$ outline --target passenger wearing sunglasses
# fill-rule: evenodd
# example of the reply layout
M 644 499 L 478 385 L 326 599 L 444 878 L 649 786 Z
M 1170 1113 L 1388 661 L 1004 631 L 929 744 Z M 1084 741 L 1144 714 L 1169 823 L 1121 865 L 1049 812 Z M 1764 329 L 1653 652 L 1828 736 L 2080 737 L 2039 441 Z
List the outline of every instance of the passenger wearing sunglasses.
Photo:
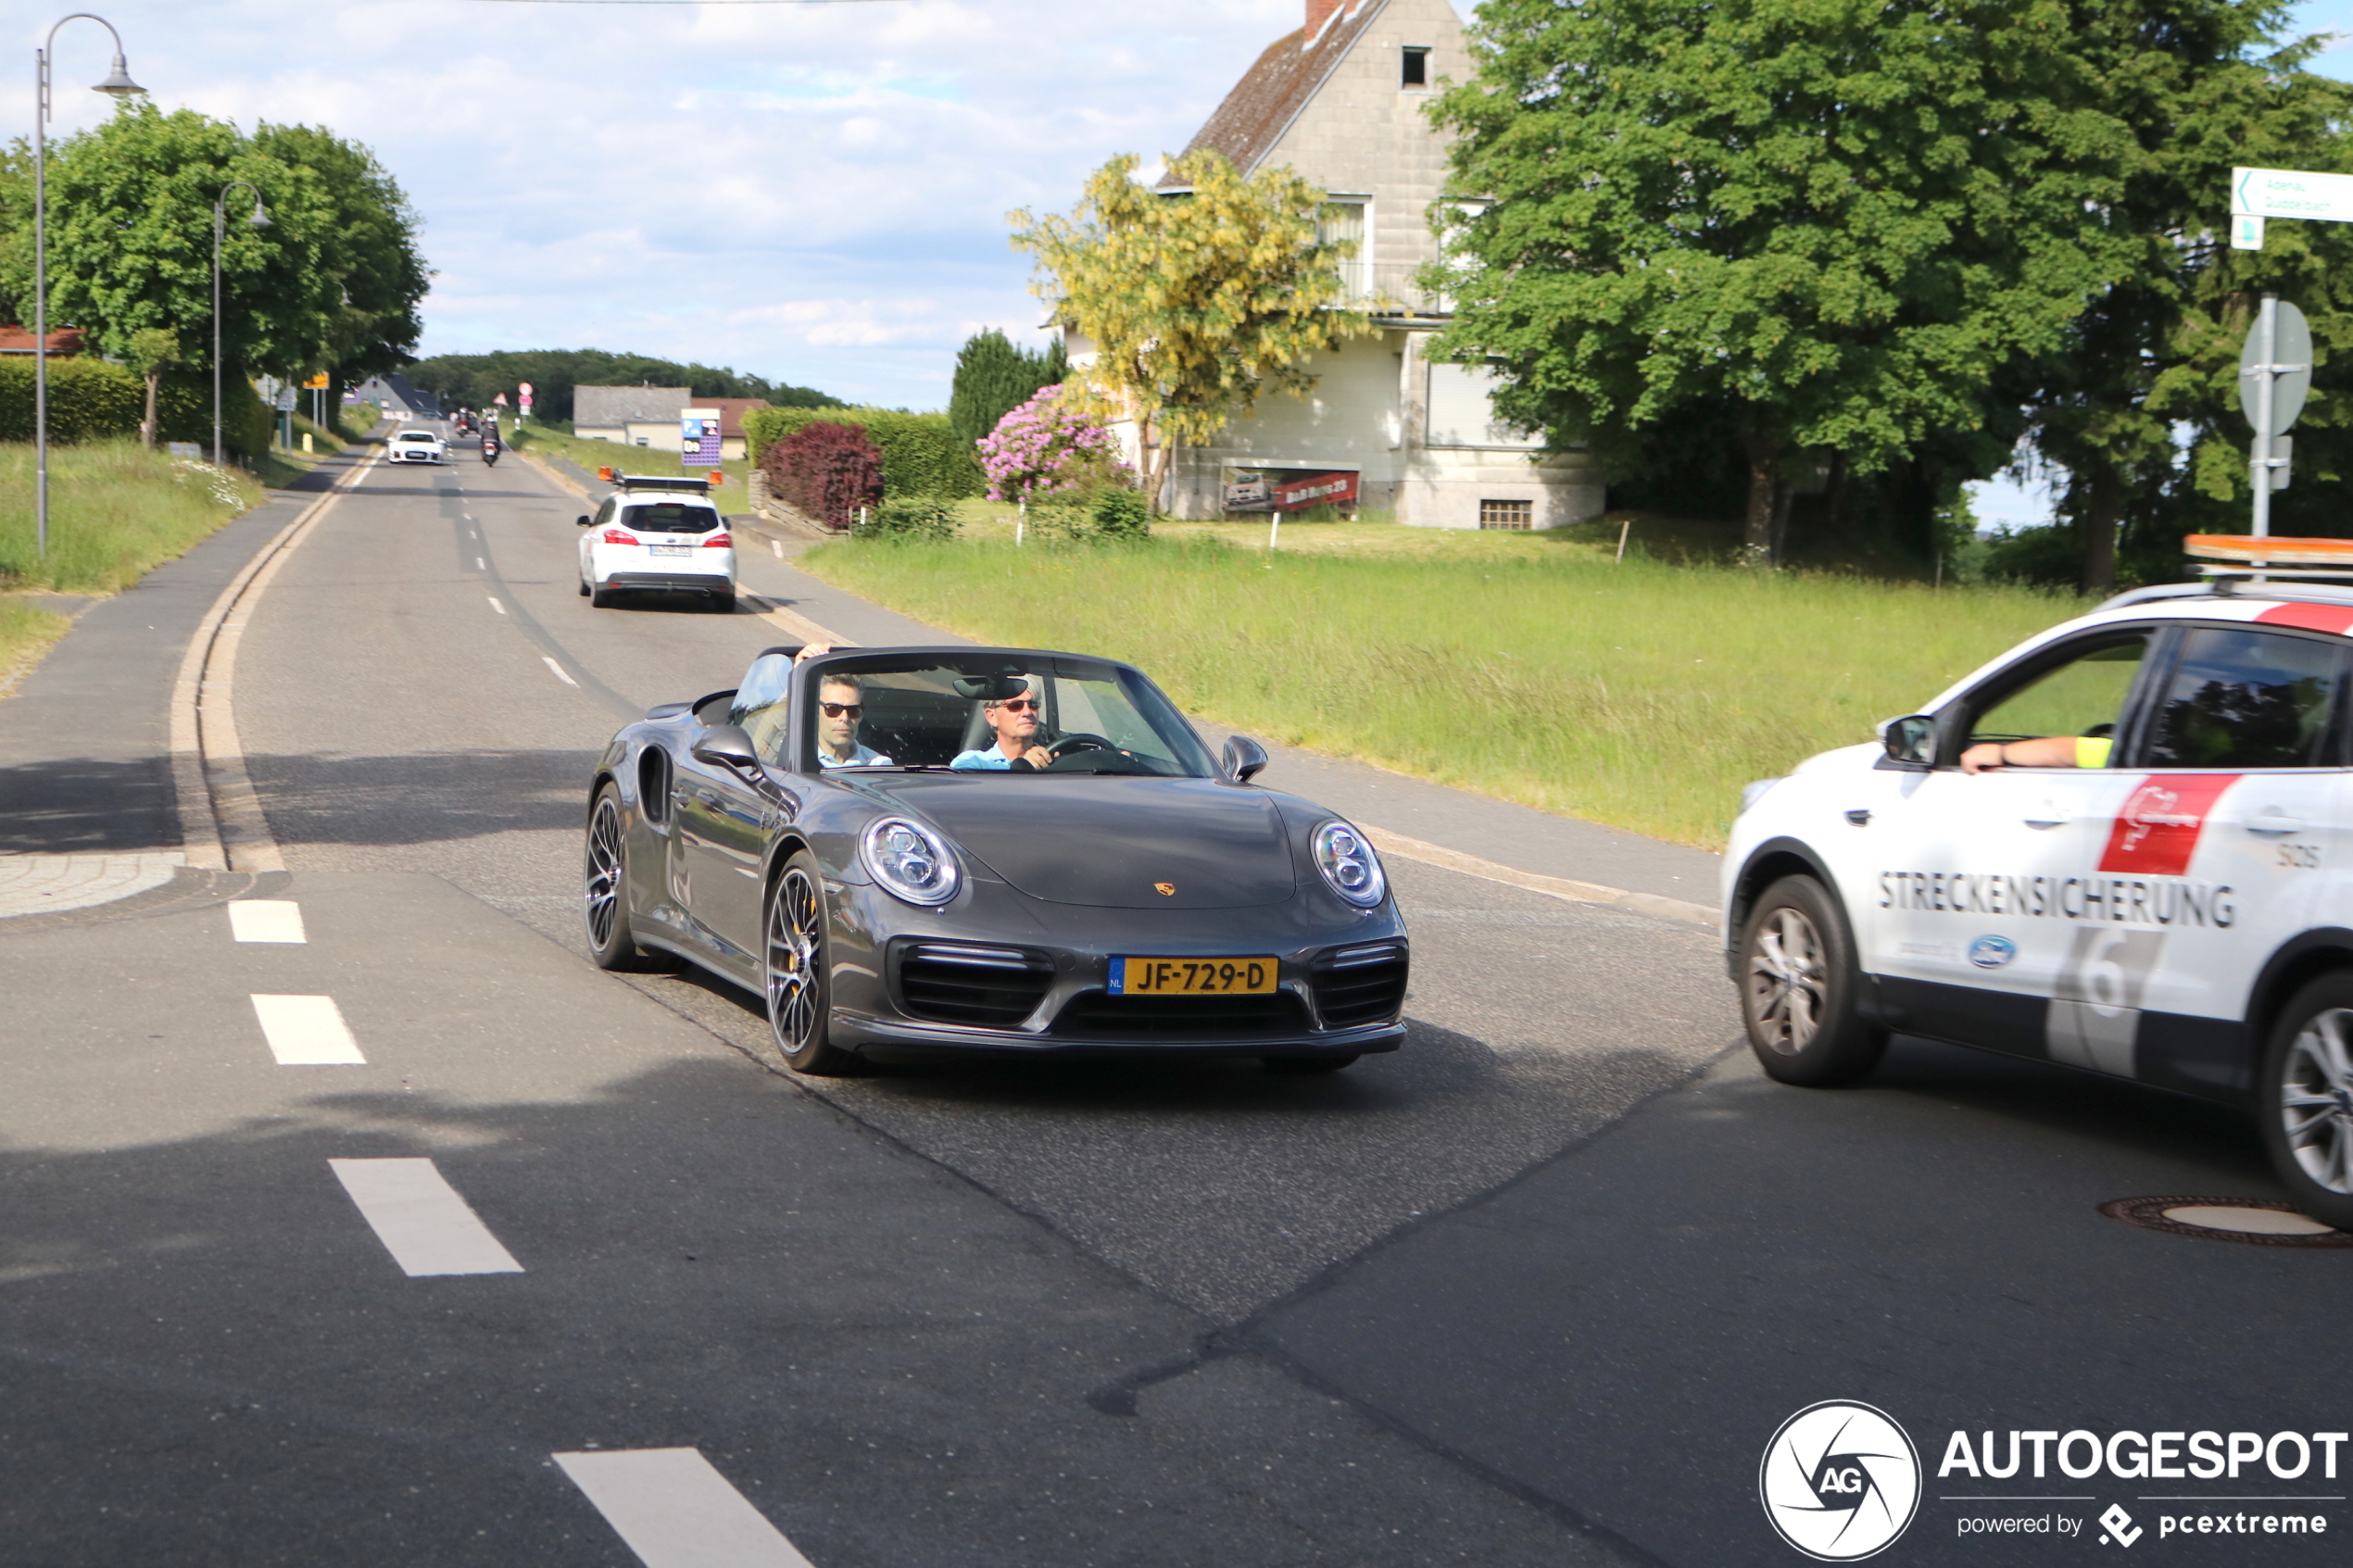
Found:
M 1043 766 L 1047 759 L 1045 746 L 1038 739 L 1039 728 L 1039 706 L 1034 684 L 1019 696 L 983 702 L 983 716 L 998 737 L 994 746 L 962 752 L 950 763 L 952 770 L 1008 771 L 1018 761 L 1025 767 Z
M 892 766 L 892 759 L 863 745 L 857 737 L 862 718 L 862 687 L 856 675 L 844 673 L 825 675 L 821 686 L 817 725 L 819 759 L 822 767 Z

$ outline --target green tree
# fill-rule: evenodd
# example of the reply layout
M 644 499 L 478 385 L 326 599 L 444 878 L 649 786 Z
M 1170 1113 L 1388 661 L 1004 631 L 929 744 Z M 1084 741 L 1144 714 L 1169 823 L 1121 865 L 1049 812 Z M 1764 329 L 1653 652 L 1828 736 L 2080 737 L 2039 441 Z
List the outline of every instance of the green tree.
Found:
M 1471 32 L 1478 71 L 1433 105 L 1435 119 L 1454 131 L 1444 262 L 1430 281 L 1456 297 L 1457 317 L 1434 351 L 1500 364 L 1499 412 L 1562 441 L 1590 444 L 1615 473 L 1651 473 L 1689 458 L 1665 433 L 1707 424 L 1736 440 L 1747 472 L 1743 544 L 1753 558 L 1778 557 L 1793 465 L 1831 455 L 1845 473 L 1881 474 L 1933 443 L 1981 474 L 2006 459 L 2020 423 L 2012 366 L 2054 350 L 2084 300 L 2128 271 L 2129 249 L 2090 215 L 2116 195 L 2131 137 L 2085 87 L 2063 0 L 1487 0 Z
M 482 408 L 499 392 L 511 393 L 521 382 L 534 384 L 535 413 L 551 420 L 571 420 L 574 388 L 578 385 L 686 385 L 698 397 L 761 398 L 778 408 L 839 408 L 841 400 L 815 389 L 777 383 L 729 369 L 595 349 L 543 349 L 436 356 L 417 362 L 404 373 L 420 388 L 438 393 L 448 402 Z
M 968 339 L 959 353 L 948 410 L 950 426 L 958 439 L 971 445 L 992 432 L 1006 414 L 1032 397 L 1039 388 L 1060 383 L 1068 375 L 1067 358 L 1059 334 L 1043 352 L 1027 351 L 1012 343 L 1000 329 L 988 328 Z
M 141 328 L 130 333 L 123 360 L 143 380 L 145 387 L 145 402 L 140 432 L 143 445 L 152 450 L 156 443 L 160 384 L 165 372 L 182 361 L 178 334 L 169 328 Z
M 335 391 L 408 363 L 422 331 L 418 308 L 432 278 L 416 244 L 417 220 L 404 193 L 366 147 L 342 140 L 321 127 L 258 125 L 251 141 L 261 156 L 312 176 L 328 207 L 317 260 L 322 281 L 333 284 L 335 300 L 307 368 L 329 372 Z
M 1200 149 L 1171 161 L 1167 181 L 1185 194 L 1155 192 L 1134 180 L 1138 158 L 1122 154 L 1093 173 L 1075 217 L 1013 212 L 1013 245 L 1037 257 L 1040 275 L 1035 290 L 1095 346 L 1096 359 L 1080 379 L 1117 414 L 1136 420 L 1143 443 L 1143 491 L 1157 498 L 1176 446 L 1205 442 L 1268 389 L 1302 395 L 1315 384 L 1314 357 L 1373 328 L 1362 313 L 1348 308 L 1339 263 L 1353 253 L 1353 243 L 1323 241 L 1317 227 L 1327 194 L 1286 168 L 1263 169 L 1246 178 L 1214 149 Z
M 2250 433 L 2237 407 L 2237 355 L 2261 291 L 2271 289 L 2299 304 L 2311 319 L 2324 368 L 2298 432 L 2297 490 L 2282 498 L 2312 527 L 2341 533 L 2353 462 L 2353 387 L 2344 365 L 2328 374 L 2327 351 L 2353 347 L 2353 231 L 2334 223 L 2273 222 L 2262 253 L 2233 252 L 2225 242 L 2233 165 L 2353 172 L 2353 87 L 2303 69 L 2326 40 L 2283 41 L 2291 18 L 2285 0 L 2095 0 L 2079 6 L 2072 43 L 2105 110 L 2133 129 L 2120 190 L 2092 215 L 2132 264 L 2071 322 L 2059 351 L 2042 361 L 2031 394 L 2036 446 L 2070 474 L 2064 508 L 2077 538 L 2077 583 L 2088 592 L 2106 592 L 2116 581 L 2119 533 L 2130 523 L 2150 570 L 2175 575 L 2179 535 L 2192 527 L 2242 529 L 2249 493 L 2246 452 Z M 2176 441 L 2185 427 L 2192 438 L 2186 461 Z

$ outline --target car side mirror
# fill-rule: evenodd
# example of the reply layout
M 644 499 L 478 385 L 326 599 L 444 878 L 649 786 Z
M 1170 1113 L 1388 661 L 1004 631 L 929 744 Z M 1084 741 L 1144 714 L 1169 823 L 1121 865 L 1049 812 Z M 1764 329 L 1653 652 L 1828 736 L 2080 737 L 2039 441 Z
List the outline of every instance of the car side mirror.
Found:
M 583 515 L 576 518 L 576 525 L 585 528 L 592 525 L 591 516 Z
M 1925 715 L 1912 715 L 1887 721 L 1880 729 L 1887 758 L 1894 762 L 1914 766 L 1932 766 L 1934 759 L 1934 719 Z
M 1223 768 L 1227 774 L 1237 783 L 1248 783 L 1267 766 L 1269 759 L 1262 746 L 1249 737 L 1236 734 L 1227 739 L 1223 749 Z
M 706 729 L 692 744 L 691 754 L 698 760 L 747 771 L 758 772 L 760 762 L 750 738 L 741 727 L 731 724 L 718 724 Z

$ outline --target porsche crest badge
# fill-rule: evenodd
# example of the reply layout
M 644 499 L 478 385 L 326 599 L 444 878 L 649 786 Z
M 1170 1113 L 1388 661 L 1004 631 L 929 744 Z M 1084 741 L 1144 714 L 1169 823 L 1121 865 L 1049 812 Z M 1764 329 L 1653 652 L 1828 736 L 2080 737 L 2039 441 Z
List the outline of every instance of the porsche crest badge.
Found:
M 1176 890 L 1175 884 L 1165 882 L 1158 882 L 1153 884 L 1156 891 L 1164 897 L 1173 897 Z

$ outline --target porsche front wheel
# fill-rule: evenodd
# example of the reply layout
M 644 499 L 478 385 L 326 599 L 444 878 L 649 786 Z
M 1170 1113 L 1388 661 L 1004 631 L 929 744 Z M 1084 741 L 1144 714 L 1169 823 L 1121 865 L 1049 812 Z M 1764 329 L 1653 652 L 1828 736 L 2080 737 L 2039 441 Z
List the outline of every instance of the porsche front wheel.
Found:
M 838 1075 L 855 1071 L 857 1057 L 829 1042 L 830 1011 L 822 877 L 815 857 L 804 850 L 794 853 L 770 893 L 765 925 L 763 962 L 764 993 L 771 1030 L 779 1052 L 794 1071 L 812 1075 Z

